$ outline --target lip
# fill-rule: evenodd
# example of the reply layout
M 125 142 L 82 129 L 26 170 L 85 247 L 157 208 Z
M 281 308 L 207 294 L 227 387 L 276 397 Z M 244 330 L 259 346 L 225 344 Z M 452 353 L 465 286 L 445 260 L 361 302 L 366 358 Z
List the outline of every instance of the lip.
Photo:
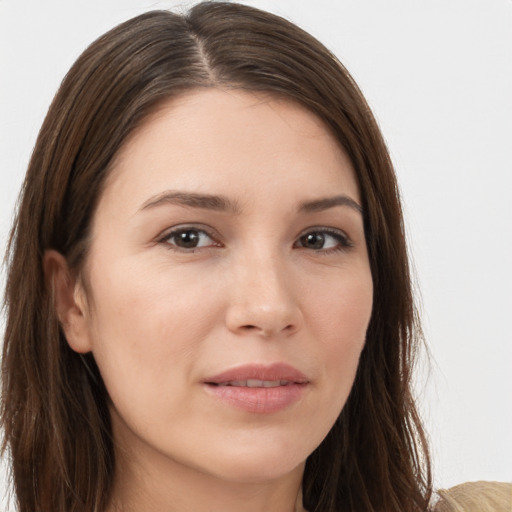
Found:
M 204 382 L 210 384 L 220 384 L 226 382 L 233 381 L 250 380 L 248 379 L 271 381 L 284 380 L 300 384 L 304 384 L 309 381 L 306 375 L 291 365 L 284 363 L 275 363 L 270 365 L 256 364 L 250 364 L 236 367 L 222 372 L 216 375 L 204 379 Z
M 264 414 L 274 413 L 287 408 L 299 401 L 307 389 L 309 382 L 307 376 L 292 366 L 285 363 L 275 363 L 270 365 L 246 365 L 227 370 L 203 380 L 203 385 L 207 393 L 227 405 L 246 412 Z M 247 387 L 237 384 L 241 381 L 247 380 L 279 382 L 281 383 L 272 387 Z M 230 382 L 235 384 L 225 385 Z

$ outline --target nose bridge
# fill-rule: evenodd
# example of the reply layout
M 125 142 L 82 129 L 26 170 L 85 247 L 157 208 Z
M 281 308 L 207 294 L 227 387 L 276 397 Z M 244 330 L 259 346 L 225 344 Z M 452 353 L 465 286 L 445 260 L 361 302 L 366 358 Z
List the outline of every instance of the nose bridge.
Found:
M 301 325 L 301 315 L 299 305 L 294 292 L 292 269 L 288 258 L 273 244 L 267 240 L 257 244 L 253 244 L 240 253 L 234 265 L 233 272 L 234 280 L 232 297 L 227 316 L 227 323 L 229 328 L 240 333 L 254 332 L 267 337 L 284 332 L 289 333 L 295 332 Z
M 250 286 L 244 293 L 251 293 L 255 296 L 251 299 L 257 303 L 261 302 L 261 305 L 268 303 L 268 307 L 272 306 L 283 305 L 290 299 L 291 289 L 289 289 L 287 271 L 290 272 L 283 263 L 282 258 L 276 251 L 268 250 L 255 251 L 242 262 L 241 267 L 241 272 L 245 274 L 244 278 Z

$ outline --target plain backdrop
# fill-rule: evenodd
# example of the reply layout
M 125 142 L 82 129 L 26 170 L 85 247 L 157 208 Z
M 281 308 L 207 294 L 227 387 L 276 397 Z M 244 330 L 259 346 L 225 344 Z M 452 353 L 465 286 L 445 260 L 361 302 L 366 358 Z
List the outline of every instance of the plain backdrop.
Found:
M 418 397 L 432 443 L 436 485 L 445 487 L 469 480 L 512 480 L 512 347 L 511 343 L 512 281 L 512 0 L 252 0 L 245 3 L 283 15 L 312 33 L 337 54 L 356 79 L 374 111 L 386 139 L 396 167 L 403 196 L 410 247 L 422 303 L 422 315 L 431 355 L 429 366 L 423 358 L 417 381 Z M 3 252 L 16 198 L 40 125 L 60 81 L 81 51 L 96 37 L 123 20 L 153 8 L 186 8 L 191 2 L 135 0 L 0 0 L 0 248 Z M 6 501 L 0 501 L 0 510 L 7 510 Z

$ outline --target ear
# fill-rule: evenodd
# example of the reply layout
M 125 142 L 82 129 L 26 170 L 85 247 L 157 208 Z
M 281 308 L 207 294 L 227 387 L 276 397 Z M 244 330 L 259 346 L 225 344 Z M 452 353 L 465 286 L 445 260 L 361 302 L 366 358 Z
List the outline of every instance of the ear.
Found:
M 91 352 L 92 347 L 85 292 L 81 283 L 72 277 L 66 260 L 63 255 L 54 250 L 47 250 L 44 255 L 43 266 L 48 287 L 53 290 L 54 304 L 58 318 L 69 346 L 75 351 L 81 353 Z

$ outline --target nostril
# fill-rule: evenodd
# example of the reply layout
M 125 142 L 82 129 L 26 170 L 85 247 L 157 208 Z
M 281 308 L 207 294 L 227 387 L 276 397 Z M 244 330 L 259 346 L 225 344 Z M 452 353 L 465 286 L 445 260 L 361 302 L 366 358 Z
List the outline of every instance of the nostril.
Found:
M 252 332 L 256 331 L 266 338 L 270 337 L 272 331 L 255 325 L 248 324 L 241 327 L 246 332 Z
M 266 338 L 270 337 L 274 333 L 278 332 L 271 328 L 266 328 L 255 325 L 249 324 L 241 326 L 241 329 L 246 332 L 256 331 Z M 284 333 L 289 333 L 294 332 L 295 328 L 293 324 L 289 324 L 280 330 Z

